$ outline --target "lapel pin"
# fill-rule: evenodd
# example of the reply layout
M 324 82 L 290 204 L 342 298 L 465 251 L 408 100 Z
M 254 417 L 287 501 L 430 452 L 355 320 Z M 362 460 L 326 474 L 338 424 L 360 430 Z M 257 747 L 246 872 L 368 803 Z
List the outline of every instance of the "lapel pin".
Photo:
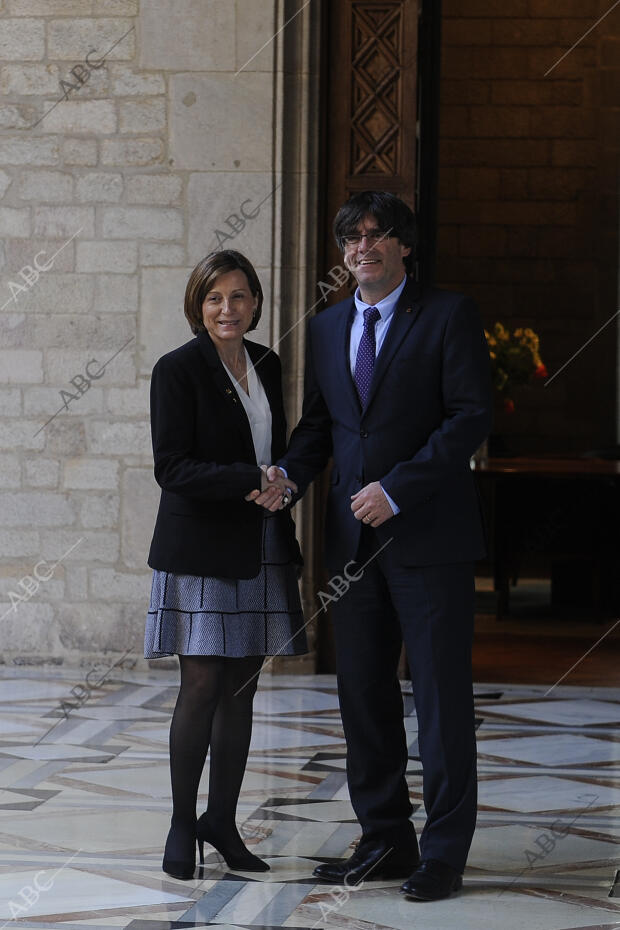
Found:
M 232 389 L 228 388 L 225 389 L 226 394 L 232 394 Z
M 412 308 L 410 307 L 409 306 L 406 310 L 406 313 L 410 313 L 412 312 Z

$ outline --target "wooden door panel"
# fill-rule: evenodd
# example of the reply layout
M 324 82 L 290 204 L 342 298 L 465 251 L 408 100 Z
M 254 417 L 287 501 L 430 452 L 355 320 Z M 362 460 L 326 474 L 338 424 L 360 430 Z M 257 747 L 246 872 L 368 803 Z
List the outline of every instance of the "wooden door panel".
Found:
M 332 0 L 327 5 L 329 41 L 325 103 L 327 110 L 325 150 L 326 190 L 324 242 L 324 272 L 340 262 L 340 254 L 332 240 L 331 223 L 340 205 L 354 192 L 369 189 L 386 189 L 399 196 L 415 210 L 416 168 L 418 0 Z M 346 291 L 333 295 L 333 302 L 343 297 Z
M 318 252 L 322 280 L 326 282 L 328 270 L 342 264 L 342 257 L 333 240 L 332 225 L 337 209 L 355 192 L 370 189 L 387 190 L 401 197 L 412 209 L 416 209 L 417 170 L 418 0 L 324 0 L 324 24 L 323 101 L 324 117 L 322 147 L 323 156 L 322 189 L 325 193 L 320 208 Z M 315 529 L 312 574 L 318 589 L 329 590 L 322 566 L 323 512 L 327 487 L 324 475 L 321 492 L 316 495 Z M 320 614 L 318 634 L 318 672 L 334 672 L 335 662 L 331 625 L 327 616 Z M 349 290 L 346 284 L 330 294 L 326 306 L 346 297 Z M 400 677 L 406 677 L 406 663 L 401 658 Z

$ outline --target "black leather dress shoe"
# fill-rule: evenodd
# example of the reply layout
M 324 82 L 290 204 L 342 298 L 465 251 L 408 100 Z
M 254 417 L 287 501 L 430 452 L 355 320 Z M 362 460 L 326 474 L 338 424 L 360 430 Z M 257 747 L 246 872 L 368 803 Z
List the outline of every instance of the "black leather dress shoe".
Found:
M 343 883 L 350 887 L 357 886 L 366 880 L 383 879 L 396 879 L 409 875 L 419 862 L 419 854 L 416 848 L 402 848 L 391 846 L 385 841 L 360 843 L 350 858 L 342 862 L 320 864 L 314 869 L 313 874 L 318 879 L 336 884 Z
M 452 892 L 460 890 L 462 886 L 462 875 L 450 866 L 438 860 L 428 859 L 422 861 L 419 866 L 402 886 L 400 890 L 409 897 L 418 901 L 434 901 L 448 897 Z

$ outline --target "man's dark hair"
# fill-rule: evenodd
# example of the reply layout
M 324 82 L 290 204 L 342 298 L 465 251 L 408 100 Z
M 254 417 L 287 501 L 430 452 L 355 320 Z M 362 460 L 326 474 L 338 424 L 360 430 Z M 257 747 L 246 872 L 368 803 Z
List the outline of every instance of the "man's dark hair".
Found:
M 339 250 L 344 251 L 343 237 L 357 232 L 357 227 L 366 215 L 373 215 L 378 227 L 385 231 L 390 230 L 390 235 L 396 237 L 405 246 L 411 246 L 412 252 L 403 259 L 407 273 L 411 274 L 414 266 L 417 241 L 417 225 L 415 215 L 403 200 L 391 193 L 383 191 L 364 191 L 355 194 L 340 208 L 334 220 L 333 231 Z

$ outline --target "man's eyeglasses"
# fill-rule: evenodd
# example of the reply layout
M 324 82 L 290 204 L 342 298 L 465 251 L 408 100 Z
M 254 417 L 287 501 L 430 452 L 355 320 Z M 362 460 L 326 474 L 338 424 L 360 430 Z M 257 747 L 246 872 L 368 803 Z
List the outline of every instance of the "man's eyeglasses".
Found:
M 368 246 L 372 247 L 381 241 L 391 237 L 391 230 L 384 230 L 376 229 L 360 234 L 353 234 L 342 236 L 341 241 L 345 247 L 354 247 L 359 245 L 365 237 Z

